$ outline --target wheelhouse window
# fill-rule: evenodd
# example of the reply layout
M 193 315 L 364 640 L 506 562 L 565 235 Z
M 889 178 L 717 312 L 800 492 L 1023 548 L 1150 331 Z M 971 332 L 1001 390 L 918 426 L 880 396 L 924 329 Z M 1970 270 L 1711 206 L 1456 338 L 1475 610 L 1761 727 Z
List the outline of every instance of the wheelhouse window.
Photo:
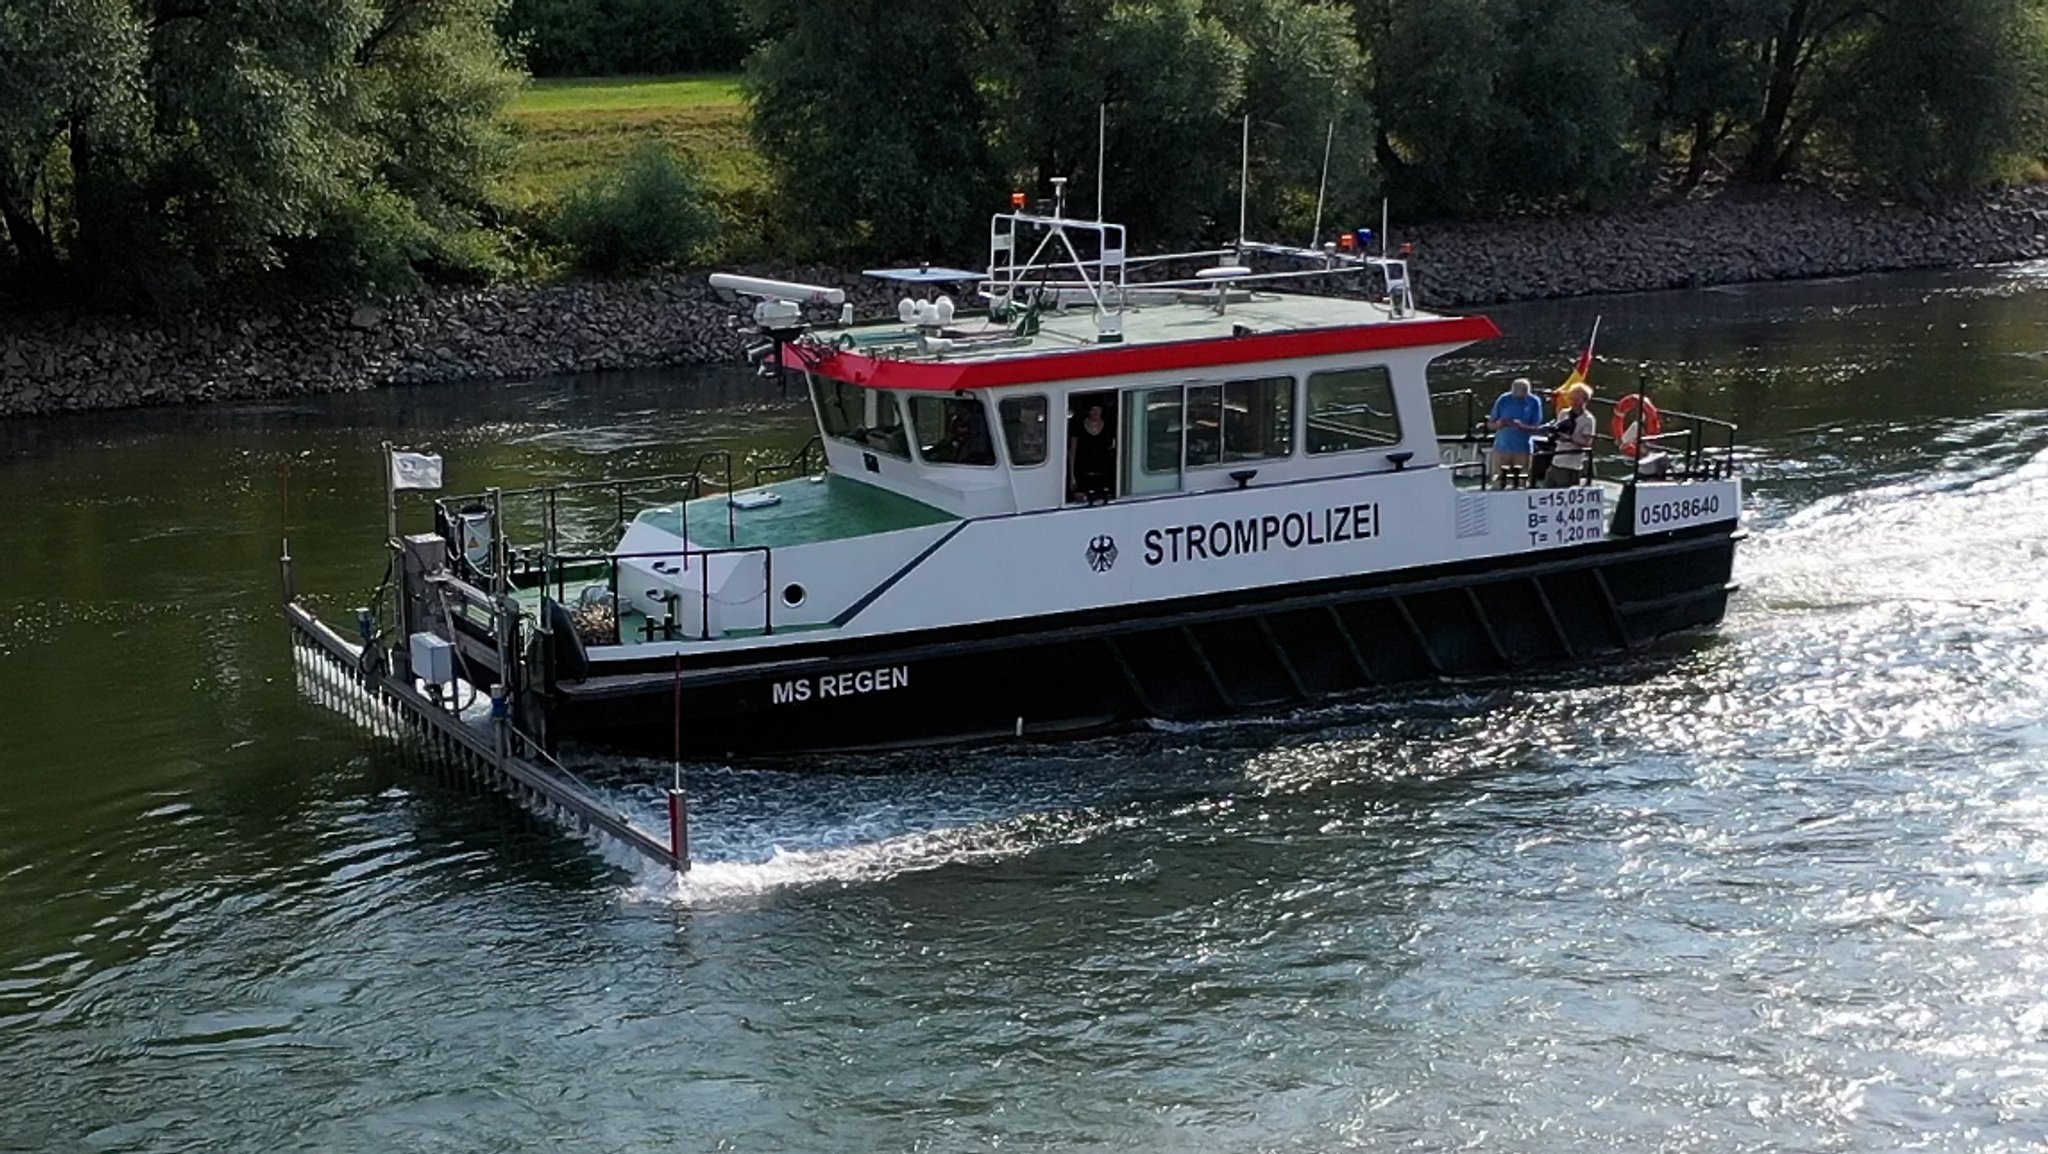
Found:
M 1314 455 L 1377 448 L 1399 443 L 1401 434 L 1390 371 L 1382 365 L 1314 373 L 1308 379 L 1305 428 L 1306 451 Z
M 979 466 L 992 466 L 996 463 L 993 443 L 988 427 L 985 409 L 978 397 L 965 398 L 918 395 L 910 398 L 909 402 L 920 458 L 927 463 Z
M 1292 377 L 1280 376 L 1189 387 L 1187 391 L 1187 433 L 1186 466 L 1193 467 L 1241 461 L 1285 457 L 1291 454 L 1294 381 Z
M 1182 450 L 1183 412 L 1183 390 L 1179 387 L 1148 390 L 1144 392 L 1141 412 L 1143 452 L 1142 467 L 1145 472 L 1155 474 L 1179 473 Z
M 827 436 L 904 459 L 909 459 L 908 440 L 896 396 L 892 393 L 867 389 L 823 377 L 812 377 L 811 389 L 822 432 Z
M 1043 464 L 1047 459 L 1049 447 L 1048 401 L 1042 396 L 1005 398 L 999 405 L 999 414 L 1011 465 L 1016 468 Z
M 812 377 L 811 382 L 812 395 L 819 417 L 821 431 L 827 436 L 844 440 L 858 440 L 853 434 L 865 424 L 865 391 L 855 386 L 821 377 Z
M 861 440 L 864 445 L 877 451 L 906 460 L 910 458 L 908 433 L 896 393 L 876 390 L 872 392 L 872 419 Z

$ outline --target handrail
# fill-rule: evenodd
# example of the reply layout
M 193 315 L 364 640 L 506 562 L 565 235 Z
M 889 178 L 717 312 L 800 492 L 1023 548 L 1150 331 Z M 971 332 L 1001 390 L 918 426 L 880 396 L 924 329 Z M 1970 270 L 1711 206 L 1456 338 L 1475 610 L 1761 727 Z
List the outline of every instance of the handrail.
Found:
M 595 562 L 610 562 L 607 577 L 613 612 L 613 644 L 624 644 L 622 617 L 619 610 L 619 562 L 681 559 L 686 572 L 693 557 L 702 568 L 699 581 L 700 603 L 700 640 L 710 640 L 709 620 L 710 588 L 708 560 L 717 556 L 759 554 L 763 557 L 763 635 L 773 635 L 773 549 L 765 545 L 735 545 L 723 547 L 688 547 L 678 550 L 625 553 L 579 554 L 549 554 L 547 560 L 559 575 L 570 566 Z M 673 621 L 666 632 L 673 633 Z M 671 634 L 663 640 L 676 640 Z
M 537 546 L 522 547 L 511 541 L 503 523 L 493 520 L 494 547 L 517 563 L 520 576 L 532 576 L 537 570 L 545 574 L 544 557 L 564 550 L 560 522 L 560 498 L 576 494 L 610 491 L 617 505 L 612 533 L 622 531 L 627 522 L 627 492 L 681 487 L 683 503 L 699 499 L 704 493 L 705 478 L 701 469 L 686 473 L 555 484 L 499 492 L 495 508 L 502 509 L 505 499 L 540 499 L 541 540 Z M 459 494 L 435 498 L 432 502 L 437 514 L 437 526 L 459 568 L 470 569 L 462 557 L 459 524 L 462 509 L 485 505 L 491 494 Z M 717 454 L 706 454 L 699 459 L 699 465 Z M 727 477 L 729 491 L 730 467 L 728 462 Z
M 1660 413 L 1667 423 L 1682 423 L 1684 427 L 1638 437 L 1638 445 L 1663 447 L 1679 457 L 1681 475 L 1688 479 L 1719 479 L 1734 475 L 1737 465 L 1735 449 L 1737 426 L 1731 422 L 1678 409 L 1661 409 Z M 1431 392 L 1432 411 L 1444 401 L 1465 400 L 1468 432 L 1448 435 L 1439 429 L 1437 442 L 1469 442 L 1485 439 L 1477 432 L 1477 389 L 1468 388 Z M 1638 395 L 1627 390 L 1616 397 L 1593 397 L 1591 408 L 1609 415 L 1623 397 Z M 1616 439 L 1605 430 L 1608 423 L 1596 418 L 1595 443 L 1617 444 Z M 1630 459 L 1630 478 L 1637 477 L 1637 458 Z M 1714 445 L 1709 443 L 1709 433 L 1717 434 Z
M 522 489 L 501 490 L 499 495 L 504 498 L 520 498 L 549 493 L 566 493 L 622 487 L 637 488 L 680 482 L 694 482 L 700 479 L 696 472 L 641 477 L 562 483 L 532 486 Z M 482 501 L 489 494 L 464 494 L 437 498 L 436 504 L 463 501 Z
M 1461 431 L 1455 439 L 1469 441 L 1484 438 L 1478 428 L 1480 418 L 1476 411 L 1477 391 L 1471 388 L 1431 392 L 1430 397 L 1433 411 L 1438 401 L 1462 398 L 1465 403 L 1465 419 Z M 1439 442 L 1447 439 L 1440 428 L 1437 432 Z
M 814 451 L 822 463 L 824 452 L 822 436 L 814 434 L 789 460 L 780 464 L 757 465 L 753 471 L 752 485 L 759 486 L 766 475 L 809 475 L 814 471 L 809 468 Z
M 728 524 L 728 543 L 736 542 L 736 511 L 730 498 L 734 490 L 733 479 L 733 457 L 730 450 L 711 450 L 700 455 L 693 470 L 693 476 L 702 479 L 705 461 L 722 460 L 724 467 L 724 483 L 720 489 L 726 498 L 725 505 Z M 687 538 L 687 516 L 685 516 L 684 534 Z M 698 490 L 701 495 L 701 483 Z

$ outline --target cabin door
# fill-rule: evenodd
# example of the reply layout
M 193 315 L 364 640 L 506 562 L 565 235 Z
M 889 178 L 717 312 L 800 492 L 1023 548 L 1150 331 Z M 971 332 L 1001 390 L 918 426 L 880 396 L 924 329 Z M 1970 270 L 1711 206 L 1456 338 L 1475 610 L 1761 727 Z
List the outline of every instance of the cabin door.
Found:
M 1130 497 L 1179 491 L 1183 448 L 1183 387 L 1174 387 L 1126 390 L 1120 407 L 1123 427 L 1121 436 L 1123 493 Z

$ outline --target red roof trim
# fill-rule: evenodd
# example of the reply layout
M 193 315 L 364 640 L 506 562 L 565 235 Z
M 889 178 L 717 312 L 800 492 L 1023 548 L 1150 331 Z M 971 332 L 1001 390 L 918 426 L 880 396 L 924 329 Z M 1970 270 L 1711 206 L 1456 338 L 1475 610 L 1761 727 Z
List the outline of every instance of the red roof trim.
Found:
M 927 362 L 881 359 L 838 349 L 809 363 L 816 350 L 784 346 L 784 365 L 863 387 L 938 392 L 1274 361 L 1366 351 L 1458 345 L 1500 336 L 1497 326 L 1483 316 L 1250 335 L 1148 345 L 1109 345 L 1023 357 L 961 362 Z

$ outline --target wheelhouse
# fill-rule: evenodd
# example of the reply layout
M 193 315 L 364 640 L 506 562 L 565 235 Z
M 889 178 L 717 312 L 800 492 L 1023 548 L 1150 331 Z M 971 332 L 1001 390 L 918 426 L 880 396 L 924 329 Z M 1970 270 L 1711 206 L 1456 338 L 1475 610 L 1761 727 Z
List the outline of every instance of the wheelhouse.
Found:
M 928 270 L 881 270 L 872 275 L 925 290 L 899 300 L 894 319 L 812 330 L 777 346 L 777 364 L 805 379 L 829 469 L 963 518 L 1041 512 L 1078 504 L 1164 497 L 1435 463 L 1438 443 L 1425 370 L 1432 358 L 1498 332 L 1485 318 L 1438 318 L 1414 309 L 1402 260 L 1342 258 L 1336 250 L 1258 249 L 1273 262 L 1311 263 L 1310 272 L 1329 275 L 1382 273 L 1380 296 L 1313 296 L 1273 291 L 1271 281 L 1303 275 L 1299 269 L 1260 273 L 1241 263 L 1206 264 L 1183 280 L 1128 283 L 1120 226 L 1019 212 L 996 216 L 986 273 L 949 275 L 973 280 L 987 310 L 965 315 Z M 1084 438 L 1107 450 L 1107 476 L 1083 484 Z M 1233 262 L 1247 254 L 1234 248 L 1179 258 Z

